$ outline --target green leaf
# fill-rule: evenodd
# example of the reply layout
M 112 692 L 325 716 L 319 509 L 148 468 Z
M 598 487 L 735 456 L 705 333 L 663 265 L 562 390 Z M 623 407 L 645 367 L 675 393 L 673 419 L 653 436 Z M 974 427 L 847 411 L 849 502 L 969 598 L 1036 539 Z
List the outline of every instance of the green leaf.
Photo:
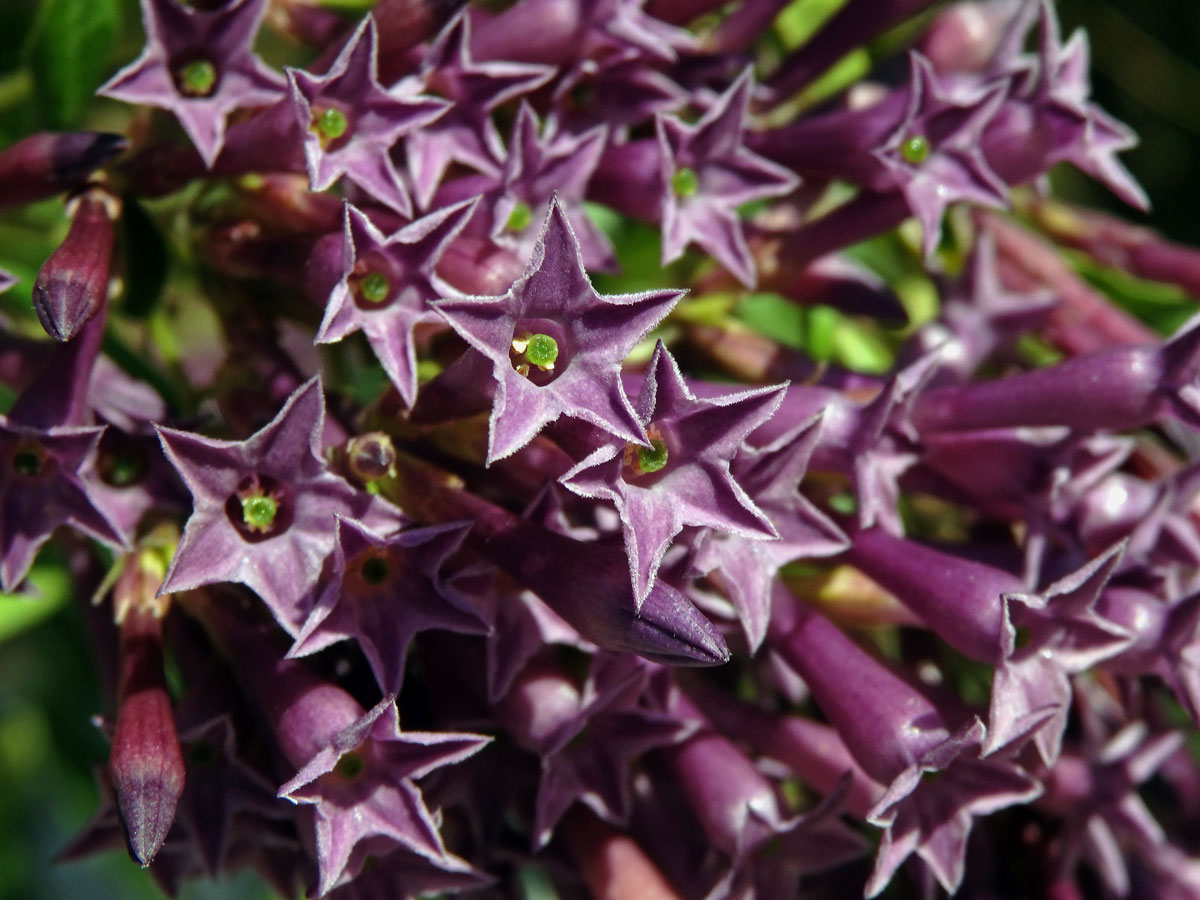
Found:
M 795 0 L 778 15 L 775 27 L 786 49 L 793 49 L 804 43 L 815 34 L 826 21 L 845 4 L 845 0 Z
M 802 306 L 775 293 L 757 293 L 746 296 L 736 311 L 736 317 L 754 330 L 774 339 L 783 344 L 798 349 L 805 349 L 805 312 Z
M 95 90 L 101 83 L 109 67 L 109 56 L 120 30 L 121 16 L 117 0 L 44 0 L 29 36 L 26 46 L 27 57 L 34 74 L 34 91 L 45 127 L 67 129 L 77 127 Z
M 1142 279 L 1123 270 L 1105 265 L 1078 251 L 1063 251 L 1079 272 L 1092 286 L 1102 291 L 1123 308 L 1162 334 L 1172 334 L 1196 312 L 1196 301 L 1182 289 L 1174 285 Z
M 70 576 L 62 565 L 39 564 L 32 569 L 28 579 L 37 592 L 33 596 L 0 594 L 0 643 L 33 627 L 56 612 L 65 605 L 71 593 L 72 587 Z

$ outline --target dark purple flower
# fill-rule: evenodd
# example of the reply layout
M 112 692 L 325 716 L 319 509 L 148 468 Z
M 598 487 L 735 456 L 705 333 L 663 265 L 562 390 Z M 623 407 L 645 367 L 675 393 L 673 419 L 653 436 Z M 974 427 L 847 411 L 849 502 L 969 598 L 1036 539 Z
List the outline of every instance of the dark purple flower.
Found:
M 954 892 L 964 874 L 966 846 L 973 818 L 1033 799 L 1041 793 L 1040 785 L 1010 761 L 981 758 L 986 731 L 979 719 L 957 709 L 952 715 L 966 720 L 957 725 L 925 695 L 875 660 L 820 614 L 798 605 L 774 620 L 771 641 L 804 679 L 816 701 L 862 767 L 887 787 L 867 819 L 885 830 L 873 874 L 867 884 L 868 897 L 882 892 L 901 863 L 915 851 L 947 891 Z
M 536 113 L 523 101 L 515 119 L 499 187 L 486 194 L 482 204 L 488 217 L 484 221 L 489 237 L 524 260 L 530 254 L 538 236 L 531 226 L 548 215 L 555 202 L 561 204 L 577 238 L 584 266 L 592 270 L 616 271 L 616 264 L 612 247 L 607 238 L 583 211 L 582 204 L 589 182 L 607 142 L 607 126 L 599 125 L 579 134 L 558 132 L 550 126 L 540 129 Z
M 27 573 L 38 551 L 60 525 L 69 525 L 110 546 L 126 548 L 126 540 L 95 499 L 81 472 L 95 451 L 104 428 L 60 427 L 36 428 L 0 415 L 0 588 L 7 592 L 15 589 Z
M 1039 809 L 1048 810 L 1063 820 L 1063 828 L 1054 844 L 1059 870 L 1068 874 L 1081 857 L 1086 858 L 1113 896 L 1128 896 L 1130 884 L 1123 846 L 1136 854 L 1166 843 L 1166 835 L 1138 792 L 1138 786 L 1149 780 L 1184 741 L 1182 732 L 1165 732 L 1150 736 L 1144 722 L 1131 722 L 1099 746 L 1085 747 L 1064 754 L 1045 777 L 1045 794 L 1036 802 Z
M 848 540 L 843 532 L 798 491 L 820 432 L 820 418 L 812 418 L 760 450 L 748 447 L 733 457 L 730 476 L 767 517 L 781 538 L 770 542 L 718 531 L 707 532 L 690 562 L 693 569 L 715 581 L 734 606 L 752 652 L 762 643 L 770 617 L 771 587 L 781 566 L 794 560 L 833 555 L 847 548 Z
M 586 683 L 579 688 L 563 671 L 548 665 L 531 665 L 518 676 L 509 694 L 502 700 L 497 712 L 516 738 L 542 756 L 542 771 L 533 826 L 534 847 L 539 849 L 548 843 L 559 820 L 576 801 L 582 801 L 604 820 L 619 824 L 628 817 L 631 803 L 629 769 L 631 761 L 649 749 L 677 742 L 691 729 L 676 718 L 639 702 L 655 669 L 639 659 L 598 653 L 589 669 Z
M 323 895 L 344 880 L 359 873 L 369 856 L 381 855 L 396 845 L 447 871 L 460 873 L 467 868 L 464 862 L 445 850 L 432 815 L 425 805 L 415 780 L 438 768 L 461 761 L 482 749 L 490 738 L 468 734 L 401 731 L 396 707 L 389 697 L 322 742 L 323 746 L 278 793 L 296 803 L 315 806 L 317 849 L 321 872 L 318 894 Z
M 324 190 L 343 175 L 373 198 L 383 201 L 406 217 L 413 211 L 408 192 L 388 153 L 406 134 L 437 119 L 448 108 L 446 103 L 436 98 L 385 90 L 377 78 L 377 37 L 374 17 L 365 18 L 325 75 L 316 76 L 299 69 L 288 69 L 295 120 L 302 131 L 311 190 Z
M 1003 100 L 1004 88 L 998 85 L 967 94 L 944 85 L 923 56 L 913 51 L 911 57 L 912 77 L 907 108 L 900 123 L 874 154 L 886 168 L 922 227 L 924 255 L 930 259 L 940 239 L 940 224 L 946 208 L 955 201 L 1000 208 L 1007 206 L 1007 187 L 988 165 L 980 149 L 980 136 Z
M 689 389 L 673 357 L 659 341 L 636 406 L 642 441 L 634 442 L 609 439 L 561 479 L 564 485 L 581 496 L 614 501 L 620 514 L 635 596 L 640 604 L 654 584 L 656 573 L 669 544 L 685 525 L 705 526 L 747 538 L 772 539 L 780 535 L 730 474 L 730 463 L 748 434 L 771 417 L 783 396 L 784 387 L 768 387 L 699 400 Z
M 336 541 L 333 554 L 333 570 L 288 654 L 290 658 L 308 655 L 340 640 L 353 639 L 361 647 L 384 694 L 398 694 L 402 686 L 408 649 L 417 632 L 433 629 L 445 629 L 457 632 L 478 633 L 484 630 L 483 623 L 469 609 L 462 598 L 455 598 L 440 572 L 448 557 L 457 551 L 470 524 L 410 529 L 384 539 L 354 521 L 339 517 L 336 521 Z
M 620 382 L 620 365 L 632 349 L 675 303 L 681 293 L 667 290 L 602 297 L 593 289 L 584 268 L 575 235 L 559 202 L 553 201 L 528 270 L 503 297 L 447 298 L 432 305 L 469 344 L 492 362 L 496 388 L 489 430 L 488 463 L 504 458 L 529 442 L 544 426 L 562 415 L 578 418 L 628 441 L 646 442 L 641 427 Z
M 493 110 L 512 99 L 537 89 L 554 75 L 551 67 L 502 61 L 478 62 L 472 59 L 470 48 L 470 17 L 463 12 L 453 18 L 431 44 L 422 62 L 419 74 L 427 89 L 453 102 L 443 116 L 410 134 L 406 142 L 406 158 L 418 205 L 427 208 L 450 163 L 461 163 L 495 178 L 501 177 L 504 147 L 490 114 Z
M 663 256 L 664 265 L 679 257 L 688 243 L 695 241 L 747 287 L 753 287 L 756 280 L 755 264 L 743 234 L 736 208 L 749 202 L 781 196 L 792 192 L 800 182 L 792 172 L 751 152 L 743 146 L 743 135 L 752 86 L 752 71 L 747 68 L 694 125 L 661 114 L 655 118 L 661 155 Z
M 329 470 L 320 455 L 325 402 L 318 379 L 313 379 L 295 390 L 273 421 L 245 441 L 218 440 L 167 428 L 157 429 L 165 452 L 192 494 L 194 508 L 163 584 L 163 592 L 181 591 L 219 582 L 237 582 L 251 588 L 260 596 L 282 627 L 295 635 L 306 618 L 323 562 L 335 545 L 334 515 L 350 516 L 379 531 L 395 530 L 405 521 L 402 514 L 384 501 L 356 489 Z
M 475 200 L 437 210 L 385 237 L 360 210 L 347 203 L 345 211 L 341 277 L 330 293 L 324 318 L 315 336 L 315 343 L 333 343 L 361 329 L 366 335 L 378 359 L 407 406 L 414 405 L 417 389 L 416 355 L 413 332 L 420 323 L 441 322 L 428 303 L 446 291 L 446 287 L 433 272 L 439 260 L 474 212 Z
M 142 16 L 148 42 L 142 54 L 98 90 L 100 94 L 129 103 L 159 107 L 173 111 L 207 165 L 211 166 L 223 146 L 227 116 L 235 109 L 268 105 L 280 98 L 285 88 L 282 78 L 263 64 L 251 48 L 266 8 L 266 0 L 233 0 L 214 10 L 193 8 L 174 0 L 141 0 Z

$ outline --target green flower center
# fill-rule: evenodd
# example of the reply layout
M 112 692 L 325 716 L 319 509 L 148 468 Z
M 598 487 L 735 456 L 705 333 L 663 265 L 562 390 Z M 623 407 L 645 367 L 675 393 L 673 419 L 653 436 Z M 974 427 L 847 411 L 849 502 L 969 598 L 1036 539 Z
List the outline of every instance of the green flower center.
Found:
M 695 170 L 688 167 L 681 167 L 674 172 L 671 179 L 671 187 L 674 194 L 680 198 L 686 198 L 695 195 L 699 189 L 699 179 Z
M 669 455 L 665 442 L 660 439 L 652 439 L 650 448 L 639 447 L 637 451 L 637 466 L 643 474 L 647 474 L 659 471 L 667 465 Z
M 931 146 L 928 140 L 923 135 L 914 135 L 903 142 L 900 147 L 900 156 L 911 165 L 920 165 L 930 156 Z
M 112 457 L 103 468 L 102 476 L 107 483 L 116 487 L 126 487 L 133 484 L 140 479 L 142 472 L 142 465 L 141 460 L 129 454 L 122 453 Z
M 652 446 L 647 448 L 633 443 L 626 444 L 624 455 L 624 474 L 627 481 L 630 477 L 635 478 L 659 472 L 665 468 L 669 461 L 669 452 L 666 442 L 658 428 L 652 426 L 647 431 L 647 438 Z
M 275 499 L 266 495 L 258 494 L 241 498 L 243 520 L 246 526 L 253 532 L 266 532 L 274 523 L 279 508 Z
M 543 372 L 553 372 L 559 353 L 559 346 L 557 340 L 548 334 L 540 333 L 520 333 L 512 339 L 511 346 L 514 365 L 519 374 L 528 375 L 532 366 Z
M 516 233 L 524 231 L 533 221 L 533 212 L 529 205 L 522 202 L 517 202 L 513 208 L 508 219 L 505 227 L 508 231 Z
M 327 146 L 345 135 L 349 128 L 349 121 L 346 115 L 340 110 L 332 107 L 314 111 L 311 128 L 319 137 L 323 146 Z
M 211 95 L 215 89 L 218 77 L 217 69 L 211 61 L 200 59 L 185 64 L 179 72 L 179 88 L 184 95 L 190 97 L 206 97 Z
M 346 780 L 354 780 L 361 776 L 365 769 L 365 762 L 361 755 L 355 752 L 350 752 L 341 756 L 335 765 L 333 771 L 340 777 Z
M 13 458 L 13 468 L 19 474 L 26 477 L 32 477 L 37 475 L 41 472 L 43 463 L 43 456 L 33 449 L 25 449 L 17 452 Z
M 386 560 L 377 556 L 372 556 L 363 561 L 360 567 L 360 573 L 363 580 L 368 584 L 377 585 L 383 584 L 388 579 L 390 568 Z
M 361 280 L 360 289 L 362 297 L 370 303 L 382 303 L 387 300 L 390 293 L 390 281 L 384 274 L 377 272 L 370 272 Z
M 525 356 L 531 364 L 543 369 L 549 369 L 553 367 L 558 356 L 558 344 L 554 338 L 546 334 L 538 333 L 530 336 L 525 352 Z

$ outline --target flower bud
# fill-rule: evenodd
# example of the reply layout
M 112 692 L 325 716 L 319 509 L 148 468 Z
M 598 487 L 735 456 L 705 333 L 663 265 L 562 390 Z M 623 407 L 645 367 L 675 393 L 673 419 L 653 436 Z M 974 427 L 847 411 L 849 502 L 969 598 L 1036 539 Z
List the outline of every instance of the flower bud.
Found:
M 65 239 L 40 269 L 33 290 L 34 308 L 46 332 L 59 341 L 69 341 L 97 314 L 107 298 L 114 237 L 114 223 L 120 213 L 120 201 L 103 187 L 94 184 L 69 202 L 68 209 L 73 215 L 72 225 Z
M 158 578 L 141 578 L 144 553 L 129 556 L 125 571 L 131 575 L 121 581 L 127 587 L 135 583 L 149 589 L 137 591 L 144 603 L 131 598 L 121 623 L 121 653 L 119 687 L 119 707 L 108 768 L 132 854 L 144 867 L 149 865 L 163 844 L 175 818 L 176 807 L 184 788 L 185 770 L 163 669 L 161 606 L 154 600 L 155 580 L 161 582 L 161 567 L 157 568 Z
M 45 132 L 29 136 L 0 152 L 0 206 L 22 205 L 52 196 L 84 182 L 92 171 L 127 148 L 127 140 L 120 135 L 94 132 L 58 133 Z

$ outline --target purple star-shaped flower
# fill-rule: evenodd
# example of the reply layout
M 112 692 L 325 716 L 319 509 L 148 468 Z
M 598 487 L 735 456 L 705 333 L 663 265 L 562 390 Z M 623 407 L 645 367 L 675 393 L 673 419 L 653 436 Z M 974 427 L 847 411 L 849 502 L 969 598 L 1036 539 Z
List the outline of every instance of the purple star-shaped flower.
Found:
M 388 503 L 356 489 L 329 470 L 320 455 L 325 402 L 316 377 L 295 390 L 273 421 L 245 441 L 218 440 L 168 428 L 158 428 L 160 440 L 169 460 L 179 472 L 193 497 L 193 511 L 161 588 L 163 592 L 180 591 L 218 582 L 238 582 L 256 591 L 282 627 L 295 636 L 304 620 L 324 561 L 334 547 L 334 514 L 351 517 L 382 533 L 400 527 L 405 518 Z
M 1037 805 L 1058 815 L 1064 822 L 1055 855 L 1059 870 L 1068 874 L 1082 856 L 1088 860 L 1113 896 L 1129 896 L 1130 882 L 1123 846 L 1134 853 L 1166 843 L 1166 834 L 1138 792 L 1138 785 L 1149 780 L 1180 747 L 1185 737 L 1178 731 L 1151 734 L 1145 723 L 1134 721 L 1102 743 L 1093 738 L 1077 751 L 1065 753 L 1046 775 L 1046 792 Z
M 432 304 L 469 345 L 492 360 L 497 384 L 489 430 L 488 463 L 505 457 L 527 444 L 545 425 L 564 415 L 584 420 L 627 441 L 645 442 L 643 430 L 620 384 L 620 365 L 635 345 L 673 306 L 681 292 L 664 290 L 604 297 L 595 292 L 586 273 L 575 236 L 560 203 L 553 201 L 528 271 L 501 297 L 448 298 Z
M 369 857 L 398 846 L 451 871 L 463 869 L 462 861 L 445 850 L 436 824 L 414 781 L 440 767 L 458 762 L 478 752 L 490 739 L 483 736 L 453 733 L 401 732 L 396 706 L 390 696 L 332 737 L 292 779 L 280 788 L 279 795 L 300 804 L 315 805 L 317 851 L 320 862 L 319 894 L 324 894 L 337 885 L 344 873 L 357 874 Z
M 736 207 L 750 202 L 789 194 L 800 182 L 792 172 L 744 148 L 743 137 L 752 86 L 752 72 L 748 67 L 694 125 L 661 114 L 655 119 L 661 153 L 663 265 L 679 257 L 687 244 L 693 240 L 748 287 L 753 287 L 756 280 L 755 264 L 745 240 Z
M 530 227 L 555 200 L 565 205 L 567 217 L 577 237 L 584 264 L 591 269 L 615 272 L 616 264 L 611 243 L 583 211 L 581 206 L 589 182 L 607 143 L 607 126 L 600 125 L 580 134 L 561 133 L 548 126 L 543 132 L 531 107 L 523 101 L 514 123 L 500 188 L 482 201 L 491 215 L 490 237 L 523 259 L 528 255 L 534 242 L 534 233 Z
M 674 359 L 659 341 L 637 402 L 637 414 L 648 448 L 639 443 L 609 440 L 560 479 L 565 486 L 582 496 L 614 501 L 621 518 L 635 599 L 640 604 L 647 595 L 669 544 L 685 525 L 706 526 L 746 538 L 779 538 L 777 530 L 730 474 L 730 462 L 747 436 L 775 412 L 786 387 L 769 387 L 700 400 L 688 388 Z
M 610 140 L 623 139 L 630 127 L 640 124 L 660 112 L 675 111 L 687 104 L 687 93 L 667 75 L 646 65 L 644 58 L 634 49 L 597 59 L 582 59 L 558 80 L 554 93 L 555 105 L 551 112 L 550 128 L 560 127 L 578 134 L 602 122 L 610 127 Z M 613 135 L 619 129 L 620 139 Z
M 455 16 L 432 43 L 421 65 L 420 74 L 428 89 L 454 102 L 446 114 L 426 127 L 413 132 L 407 139 L 407 162 L 418 204 L 426 209 L 446 170 L 452 162 L 461 163 L 498 179 L 502 172 L 501 160 L 505 158 L 503 145 L 490 114 L 497 107 L 546 83 L 555 74 L 552 67 L 503 61 L 475 62 L 470 53 L 470 18 L 464 13 Z
M 1086 33 L 1081 30 L 1075 31 L 1065 44 L 1061 44 L 1061 34 L 1053 6 L 1044 2 L 1039 4 L 1041 36 L 1039 52 L 1039 77 L 1036 89 L 1038 99 L 1059 114 L 1082 125 L 1082 139 L 1063 144 L 1054 155 L 1069 162 L 1106 185 L 1125 202 L 1144 211 L 1149 208 L 1149 202 L 1143 190 L 1117 157 L 1118 153 L 1136 146 L 1138 140 L 1132 131 L 1091 102 L 1089 47 Z
M 584 803 L 602 818 L 616 825 L 628 817 L 631 803 L 629 769 L 631 761 L 649 749 L 676 742 L 692 731 L 692 727 L 642 700 L 654 675 L 664 672 L 635 657 L 601 652 L 593 656 L 585 684 L 580 689 L 562 672 L 544 665 L 532 666 L 521 673 L 504 703 L 502 715 L 521 742 L 542 755 L 542 766 L 533 827 L 533 843 L 537 849 L 548 843 L 559 820 L 577 800 Z
M 915 758 L 907 768 L 894 779 L 867 818 L 873 824 L 885 829 L 865 896 L 873 897 L 884 889 L 901 863 L 914 852 L 927 864 L 941 885 L 952 894 L 961 883 L 965 869 L 965 856 L 973 819 L 1036 798 L 1042 791 L 1040 784 L 1012 763 L 978 758 L 986 730 L 977 718 Z M 925 778 L 925 773 L 938 773 L 932 778 Z
M 940 235 L 940 223 L 945 210 L 951 203 L 963 201 L 998 208 L 1007 207 L 1007 185 L 987 164 L 980 149 L 980 135 L 1004 100 L 1005 87 L 999 84 L 967 94 L 944 85 L 927 59 L 914 51 L 911 55 L 911 83 L 908 106 L 901 122 L 874 155 L 889 171 L 923 229 L 923 248 L 927 259 L 935 251 Z
M 407 406 L 414 405 L 417 389 L 416 356 L 413 333 L 419 323 L 441 321 L 427 304 L 447 289 L 433 272 L 445 249 L 461 231 L 475 210 L 475 201 L 467 201 L 438 210 L 401 228 L 385 238 L 363 213 L 351 205 L 346 205 L 343 246 L 343 273 L 330 295 L 325 315 L 314 342 L 333 343 L 360 329 L 364 332 L 375 353 Z
M 1012 593 L 1003 595 L 1002 664 L 998 665 L 993 677 L 987 741 L 989 755 L 1002 748 L 1014 753 L 1017 742 L 1031 741 L 1045 765 L 1053 765 L 1060 753 L 1072 696 L 1069 675 L 1081 673 L 1128 647 L 1135 637 L 1129 631 L 1095 611 L 1097 600 L 1118 562 L 1124 546 L 1118 544 L 1078 570 L 1052 584 L 1039 594 Z M 1018 627 L 1027 638 L 1017 647 Z
M 371 196 L 380 199 L 407 217 L 411 215 L 412 207 L 408 192 L 388 153 L 403 136 L 441 116 L 448 104 L 434 97 L 408 96 L 384 89 L 377 79 L 377 34 L 373 17 L 367 16 L 324 76 L 315 76 L 301 70 L 287 69 L 296 121 L 304 133 L 304 143 L 311 190 L 325 190 L 343 174 Z
M 223 145 L 227 117 L 234 109 L 267 105 L 277 100 L 284 91 L 283 80 L 252 52 L 253 42 L 266 7 L 266 0 L 234 0 L 215 10 L 199 9 L 171 0 L 140 0 L 147 44 L 142 54 L 99 89 L 98 93 L 121 101 L 164 108 L 174 112 L 206 164 L 211 167 Z
M 19 423 L 0 414 L 0 588 L 7 592 L 13 590 L 26 575 L 38 551 L 59 525 L 67 524 L 109 545 L 126 549 L 126 540 L 95 499 L 79 472 L 95 451 L 104 428 L 65 427 L 37 428 Z
M 486 630 L 478 618 L 453 598 L 439 573 L 445 562 L 459 548 L 469 526 L 456 525 L 411 529 L 387 538 L 379 537 L 352 520 L 337 518 L 332 577 L 325 586 L 288 656 L 297 657 L 314 653 L 335 642 L 352 637 L 362 649 L 381 688 L 388 694 L 398 694 L 402 685 L 408 648 L 418 632 L 436 628 L 476 634 Z
M 717 532 L 706 534 L 691 562 L 692 568 L 716 581 L 734 606 L 752 652 L 762 643 L 769 622 L 772 585 L 779 568 L 795 559 L 828 556 L 841 552 L 849 545 L 846 535 L 797 490 L 808 466 L 809 459 L 820 436 L 821 418 L 813 417 L 762 449 L 745 448 L 733 459 L 730 474 L 760 510 L 766 513 L 781 539 L 776 542 Z

